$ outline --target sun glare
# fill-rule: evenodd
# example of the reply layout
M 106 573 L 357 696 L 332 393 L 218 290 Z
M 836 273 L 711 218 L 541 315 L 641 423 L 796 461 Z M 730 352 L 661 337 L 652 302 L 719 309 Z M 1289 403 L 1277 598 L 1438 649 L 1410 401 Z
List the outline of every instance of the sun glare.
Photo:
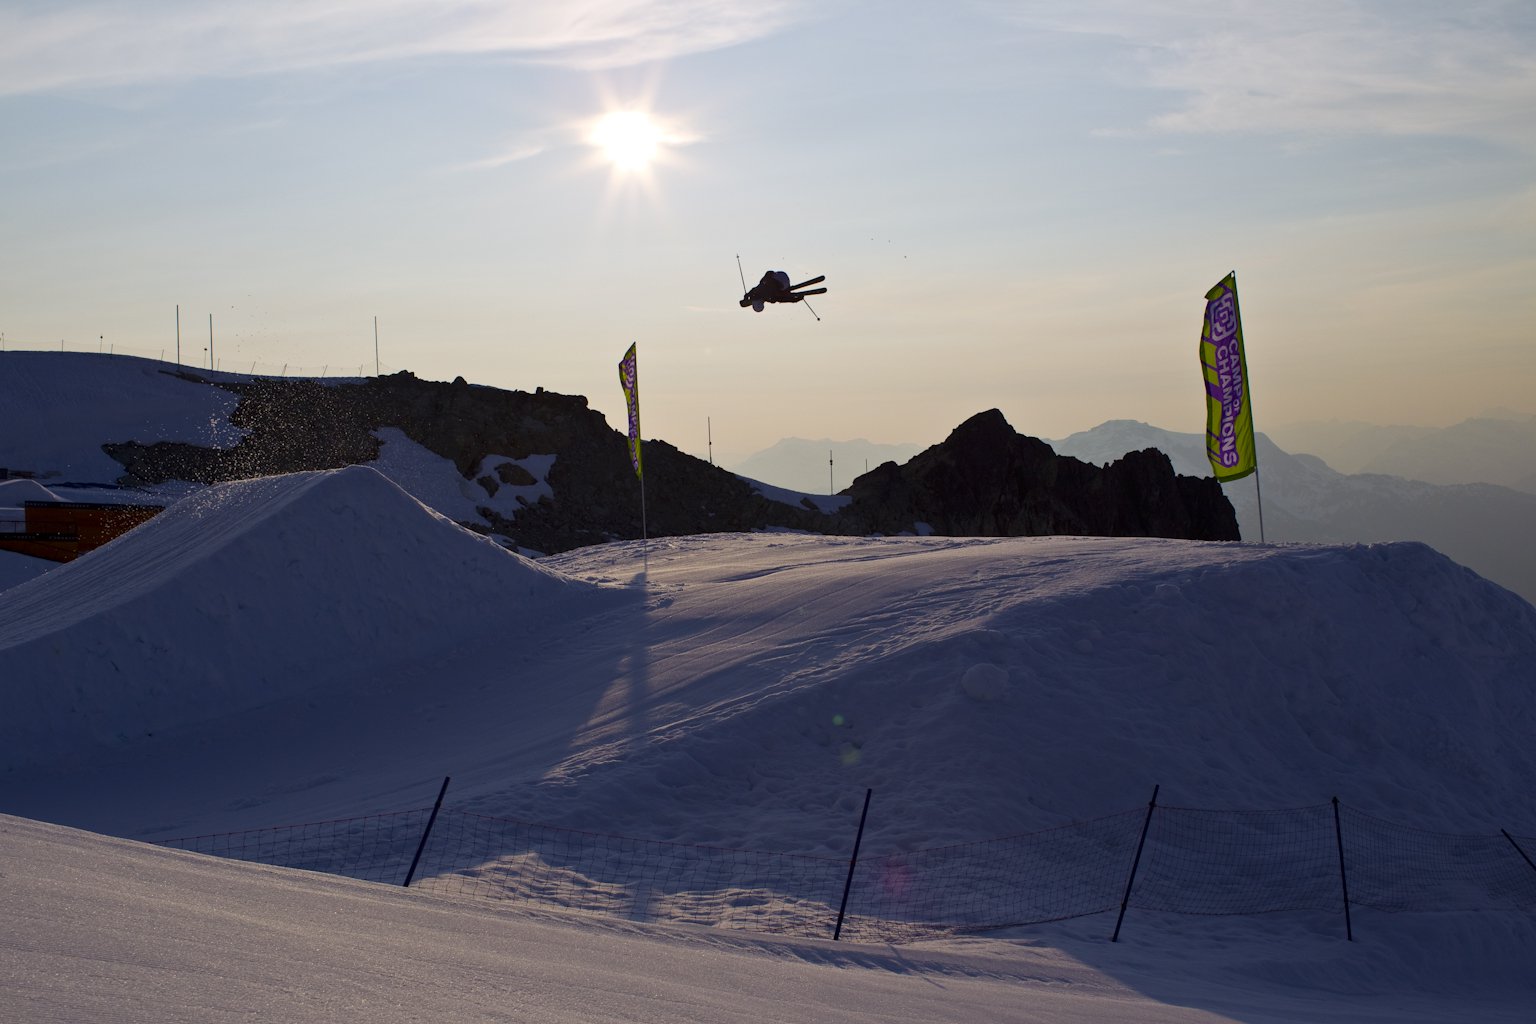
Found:
M 637 111 L 615 111 L 604 115 L 598 120 L 590 136 L 590 142 L 599 148 L 615 169 L 624 172 L 638 172 L 646 170 L 658 154 L 664 139 L 663 131 L 648 114 Z

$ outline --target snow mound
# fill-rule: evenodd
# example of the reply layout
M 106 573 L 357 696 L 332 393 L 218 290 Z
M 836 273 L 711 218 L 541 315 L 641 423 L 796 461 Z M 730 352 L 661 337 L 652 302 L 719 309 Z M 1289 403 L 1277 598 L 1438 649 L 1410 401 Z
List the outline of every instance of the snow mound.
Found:
M 556 613 L 567 619 L 601 588 L 537 565 L 437 515 L 371 468 L 349 468 L 225 483 L 186 498 L 135 531 L 69 564 L 0 593 L 0 657 L 5 715 L 0 718 L 0 768 L 63 758 L 82 747 L 177 729 L 319 687 L 365 689 L 386 685 L 398 668 L 492 634 L 502 646 L 530 636 Z
M 0 480 L 0 508 L 19 509 L 28 501 L 60 501 L 59 497 L 42 484 L 30 479 L 12 479 L 10 480 Z

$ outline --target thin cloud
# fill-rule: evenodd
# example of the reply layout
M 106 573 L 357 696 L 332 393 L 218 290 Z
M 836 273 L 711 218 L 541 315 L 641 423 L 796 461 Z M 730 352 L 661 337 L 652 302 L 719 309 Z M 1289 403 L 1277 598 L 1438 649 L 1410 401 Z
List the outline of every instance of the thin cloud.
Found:
M 469 171 L 494 169 L 534 158 L 547 151 L 549 147 L 542 143 L 528 143 L 510 147 L 494 155 L 458 165 L 455 169 Z
M 1530 113 L 1536 106 L 1536 20 L 1527 0 L 1463 0 L 1458 4 L 1406 3 L 1396 0 L 1289 0 L 1285 3 L 1146 0 L 1108 0 L 1022 16 L 996 7 L 1008 20 L 1031 28 L 1112 37 L 1133 50 L 1137 59 L 1128 66 L 1138 82 L 1180 95 L 1176 106 L 1150 119 L 1144 128 L 1159 132 L 1195 134 L 1240 132 L 1311 135 L 1453 135 L 1531 146 Z
M 202 0 L 174 0 L 128 5 L 91 0 L 87 2 L 27 3 L 0 11 L 0 95 L 177 81 L 212 76 L 240 76 L 435 56 L 497 54 L 528 62 L 588 70 L 622 67 L 727 47 L 775 33 L 804 16 L 803 0 L 504 0 L 236 0 L 210 4 Z

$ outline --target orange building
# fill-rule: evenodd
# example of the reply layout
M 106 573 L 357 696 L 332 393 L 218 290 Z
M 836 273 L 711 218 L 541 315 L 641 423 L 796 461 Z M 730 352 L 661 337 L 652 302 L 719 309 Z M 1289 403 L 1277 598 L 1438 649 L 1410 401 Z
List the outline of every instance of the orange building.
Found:
M 23 505 L 24 521 L 20 532 L 0 532 L 0 550 L 7 550 L 64 563 L 125 533 L 163 511 L 163 506 L 113 503 L 26 501 Z

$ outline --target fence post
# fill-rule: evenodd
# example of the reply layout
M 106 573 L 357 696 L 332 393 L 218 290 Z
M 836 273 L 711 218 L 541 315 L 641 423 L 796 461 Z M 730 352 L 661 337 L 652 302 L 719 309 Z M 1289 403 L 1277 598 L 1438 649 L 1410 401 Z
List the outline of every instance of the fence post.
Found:
M 1536 864 L 1508 831 L 1501 828 L 1501 832 L 1531 868 L 1536 872 Z
M 1130 874 L 1126 887 L 1117 921 L 1111 941 L 1117 942 L 1136 875 L 1155 806 L 1160 784 L 1154 786 L 1154 790 L 1147 811 Z
M 402 887 L 409 887 L 421 858 L 450 781 L 451 777 L 445 777 L 433 808 L 425 827 Z
M 873 789 L 867 789 L 862 812 L 850 861 L 842 899 L 833 935 L 834 941 L 839 940 L 855 870 L 857 858 L 862 838 Z
M 1337 844 L 1347 939 L 1352 942 L 1352 926 L 1350 914 L 1350 907 L 1345 866 L 1345 858 L 1340 819 L 1340 803 L 1338 797 L 1334 795 L 1332 802 Z

